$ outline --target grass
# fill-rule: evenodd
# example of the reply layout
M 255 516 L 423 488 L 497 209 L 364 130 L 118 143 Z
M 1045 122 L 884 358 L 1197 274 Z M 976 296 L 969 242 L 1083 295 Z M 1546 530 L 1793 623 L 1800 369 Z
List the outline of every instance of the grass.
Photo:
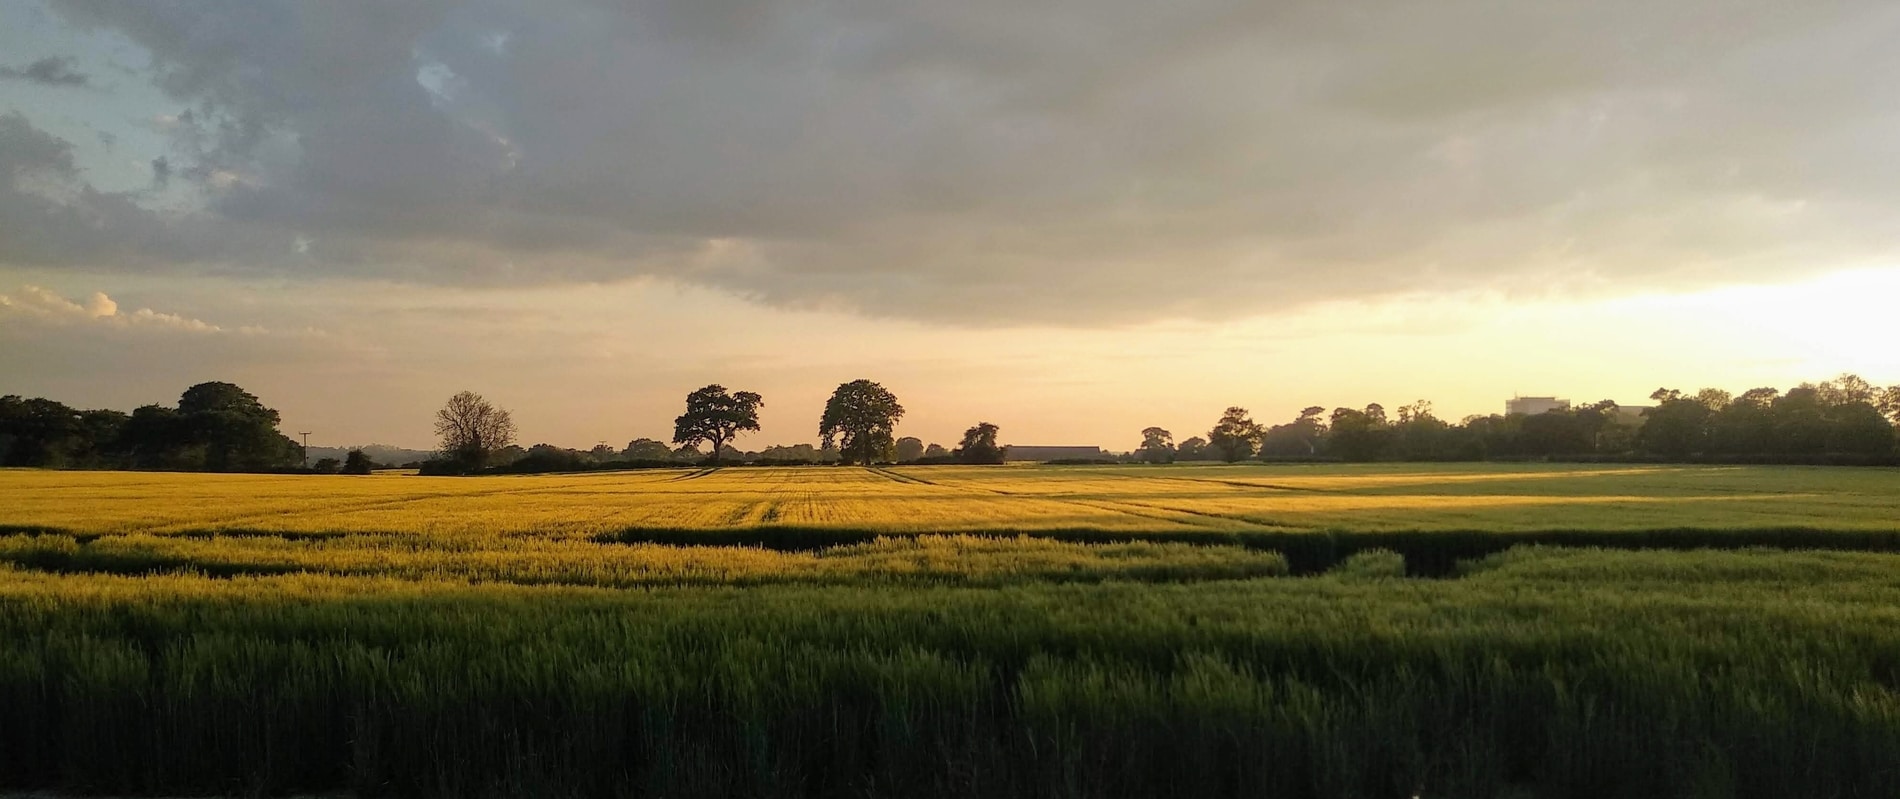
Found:
M 1900 553 L 1900 472 L 1867 469 L 1488 466 L 1193 466 L 737 469 L 497 478 L 295 477 L 0 471 L 0 691 L 0 788 L 125 794 L 277 794 L 347 790 L 363 796 L 675 796 L 1864 797 L 1900 795 Z

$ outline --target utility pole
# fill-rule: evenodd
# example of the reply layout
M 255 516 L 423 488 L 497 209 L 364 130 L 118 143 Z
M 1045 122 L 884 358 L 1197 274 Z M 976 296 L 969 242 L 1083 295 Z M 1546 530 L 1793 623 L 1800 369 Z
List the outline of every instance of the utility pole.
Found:
M 303 444 L 301 454 L 302 454 L 303 468 L 309 469 L 308 451 L 308 437 L 311 433 L 307 431 L 303 431 L 298 434 L 302 437 Z

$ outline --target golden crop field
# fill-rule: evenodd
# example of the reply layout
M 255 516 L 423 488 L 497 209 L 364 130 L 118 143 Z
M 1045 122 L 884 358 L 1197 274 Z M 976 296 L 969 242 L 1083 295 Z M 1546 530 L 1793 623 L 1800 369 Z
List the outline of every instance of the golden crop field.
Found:
M 1792 467 L 1463 465 L 1054 467 L 738 468 L 470 478 L 228 475 L 0 470 L 0 529 L 81 535 L 261 533 L 300 535 L 387 534 L 575 539 L 640 530 L 705 531 L 787 528 L 851 531 L 891 535 L 1071 531 L 1140 534 L 1348 531 L 1484 531 L 1816 528 L 1831 530 L 1890 530 L 1900 525 L 1900 470 Z
M 1323 570 L 1356 551 L 1383 547 L 1402 554 L 1416 573 L 1446 573 L 1461 561 L 1529 543 L 1640 548 L 1782 546 L 1891 551 L 1900 543 L 1900 471 L 1776 467 L 1352 466 L 1184 466 L 827 468 L 823 467 L 682 469 L 572 475 L 463 478 L 387 474 L 364 477 L 0 471 L 0 562 L 59 571 L 141 574 L 169 570 L 258 575 L 300 573 L 616 587 L 791 582 L 936 582 L 994 584 L 1027 580 L 1220 579 Z

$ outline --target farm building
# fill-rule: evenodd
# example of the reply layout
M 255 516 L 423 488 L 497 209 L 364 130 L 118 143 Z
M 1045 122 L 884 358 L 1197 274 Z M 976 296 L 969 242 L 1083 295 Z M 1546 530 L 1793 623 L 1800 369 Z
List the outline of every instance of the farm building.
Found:
M 1553 410 L 1569 410 L 1571 405 L 1570 400 L 1553 397 L 1526 397 L 1518 396 L 1506 401 L 1506 414 L 1538 415 Z
M 1011 445 L 1005 448 L 1005 460 L 1012 462 L 1035 462 L 1068 459 L 1090 459 L 1106 457 L 1107 453 L 1097 446 L 1025 446 Z

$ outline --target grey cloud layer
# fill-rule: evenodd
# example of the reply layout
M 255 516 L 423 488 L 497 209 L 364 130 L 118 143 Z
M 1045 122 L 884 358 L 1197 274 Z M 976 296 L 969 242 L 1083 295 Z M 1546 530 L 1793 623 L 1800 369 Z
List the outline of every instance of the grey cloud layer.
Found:
M 201 186 L 206 208 L 187 219 L 157 219 L 95 195 L 93 236 L 114 241 L 119 222 L 141 232 L 106 249 L 77 232 L 56 234 L 23 257 L 100 263 L 135 249 L 150 264 L 201 264 L 450 282 L 598 280 L 646 274 L 722 288 L 767 302 L 926 318 L 1095 320 L 1245 313 L 1316 299 L 1493 282 L 1533 284 L 1560 273 L 1634 284 L 1766 277 L 1890 254 L 1900 222 L 1899 6 L 1868 0 L 1704 0 L 1580 3 L 1462 0 L 1439 3 L 1063 0 L 1042 3 L 734 0 L 144 3 L 68 0 L 52 4 L 71 23 L 119 32 L 152 52 L 152 79 L 182 105 L 173 171 Z M 71 207 L 71 200 L 32 194 L 15 178 L 0 203 Z M 0 136 L 30 140 L 17 122 Z
M 49 56 L 18 67 L 0 65 L 0 79 L 19 80 L 42 85 L 60 87 L 81 87 L 89 85 L 90 77 L 74 68 L 75 60 L 69 57 Z
M 176 214 L 152 210 L 137 193 L 100 191 L 92 186 L 75 160 L 72 144 L 40 129 L 19 112 L 0 113 L 0 263 L 122 269 L 157 269 L 181 265 L 222 263 L 243 255 L 277 251 L 282 237 L 257 226 L 238 225 L 211 213 Z
M 70 144 L 37 128 L 18 113 L 0 114 L 0 262 L 68 264 L 84 258 L 143 259 L 151 246 L 154 217 L 128 196 L 97 191 L 83 181 Z

